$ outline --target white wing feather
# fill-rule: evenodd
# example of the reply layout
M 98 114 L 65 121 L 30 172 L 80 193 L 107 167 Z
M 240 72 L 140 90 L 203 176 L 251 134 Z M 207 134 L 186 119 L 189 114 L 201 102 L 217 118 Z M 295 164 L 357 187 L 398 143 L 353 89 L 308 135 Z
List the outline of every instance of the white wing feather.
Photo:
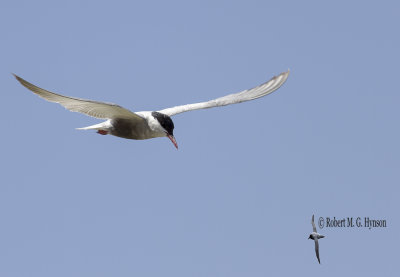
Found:
M 320 263 L 319 250 L 319 243 L 317 238 L 314 239 L 315 243 L 315 248 L 316 256 L 317 258 L 319 263 Z
M 269 94 L 276 90 L 284 84 L 289 74 L 289 70 L 274 77 L 267 82 L 260 85 L 254 88 L 242 91 L 238 93 L 228 95 L 212 100 L 205 102 L 183 105 L 165 109 L 158 111 L 161 113 L 171 116 L 184 112 L 200 109 L 204 109 L 209 108 L 222 106 L 239 103 L 259 98 Z
M 77 98 L 65 96 L 48 91 L 38 87 L 30 83 L 25 80 L 14 74 L 15 78 L 24 86 L 42 98 L 48 101 L 58 103 L 63 106 L 67 109 L 73 112 L 77 112 L 81 113 L 97 118 L 103 119 L 124 118 L 134 119 L 135 118 L 142 120 L 142 117 L 120 106 L 115 104 Z
M 314 214 L 312 217 L 312 221 L 311 221 L 313 229 L 313 232 L 317 233 L 316 224 L 315 226 L 314 218 Z

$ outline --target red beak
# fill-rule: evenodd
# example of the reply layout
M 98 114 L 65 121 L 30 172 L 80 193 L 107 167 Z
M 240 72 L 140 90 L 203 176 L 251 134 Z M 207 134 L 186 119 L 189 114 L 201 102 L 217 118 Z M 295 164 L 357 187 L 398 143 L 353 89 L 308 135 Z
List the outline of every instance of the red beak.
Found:
M 178 147 L 175 137 L 171 135 L 167 134 L 168 139 L 169 138 L 176 148 L 177 150 L 178 148 Z

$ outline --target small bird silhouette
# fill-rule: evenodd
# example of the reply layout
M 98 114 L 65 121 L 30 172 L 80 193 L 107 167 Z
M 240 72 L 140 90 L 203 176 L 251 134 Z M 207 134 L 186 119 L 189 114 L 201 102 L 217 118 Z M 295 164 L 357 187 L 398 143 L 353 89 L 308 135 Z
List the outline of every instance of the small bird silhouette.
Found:
M 318 233 L 317 232 L 316 227 L 314 221 L 314 214 L 312 217 L 312 221 L 311 221 L 313 228 L 313 232 L 310 234 L 308 239 L 310 239 L 314 240 L 315 244 L 315 248 L 316 256 L 318 260 L 319 264 L 320 263 L 319 250 L 319 244 L 318 239 L 320 239 L 326 237 Z

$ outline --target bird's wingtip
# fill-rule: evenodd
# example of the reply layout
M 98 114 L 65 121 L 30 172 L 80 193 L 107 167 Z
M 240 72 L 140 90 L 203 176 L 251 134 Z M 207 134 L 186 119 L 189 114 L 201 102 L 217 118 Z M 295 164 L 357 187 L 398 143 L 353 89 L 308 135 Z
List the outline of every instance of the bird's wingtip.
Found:
M 289 75 L 290 74 L 290 70 L 288 67 L 287 71 L 286 71 L 281 74 Z
M 22 78 L 15 74 L 16 73 L 11 73 L 20 83 L 22 79 Z
M 285 79 L 287 79 L 290 73 L 290 69 L 288 69 L 288 70 L 279 74 L 279 76 L 284 76 Z

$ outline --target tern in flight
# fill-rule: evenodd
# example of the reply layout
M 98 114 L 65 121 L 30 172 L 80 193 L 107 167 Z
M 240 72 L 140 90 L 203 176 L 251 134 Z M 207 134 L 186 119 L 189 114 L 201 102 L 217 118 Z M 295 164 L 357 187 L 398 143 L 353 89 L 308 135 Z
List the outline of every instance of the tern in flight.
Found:
M 312 221 L 311 221 L 313 228 L 313 232 L 310 234 L 308 239 L 310 239 L 314 240 L 315 244 L 315 248 L 316 256 L 318 260 L 319 264 L 320 263 L 319 250 L 319 244 L 318 239 L 320 239 L 326 237 L 322 235 L 318 233 L 317 234 L 316 226 L 314 222 L 314 214 L 312 217 Z
M 82 99 L 73 97 L 65 96 L 43 89 L 34 85 L 14 74 L 15 78 L 24 86 L 39 96 L 48 101 L 58 103 L 70 111 L 82 113 L 95 118 L 106 119 L 104 122 L 83 128 L 77 128 L 80 130 L 95 130 L 102 135 L 112 135 L 128 139 L 141 140 L 159 137 L 168 137 L 178 150 L 178 146 L 176 140 L 173 134 L 174 126 L 171 116 L 181 113 L 194 110 L 210 108 L 239 103 L 259 98 L 269 94 L 276 90 L 283 85 L 288 77 L 289 70 L 256 87 L 209 101 L 191 104 L 177 106 L 157 111 L 149 111 L 133 112 L 120 106 L 115 104 Z

